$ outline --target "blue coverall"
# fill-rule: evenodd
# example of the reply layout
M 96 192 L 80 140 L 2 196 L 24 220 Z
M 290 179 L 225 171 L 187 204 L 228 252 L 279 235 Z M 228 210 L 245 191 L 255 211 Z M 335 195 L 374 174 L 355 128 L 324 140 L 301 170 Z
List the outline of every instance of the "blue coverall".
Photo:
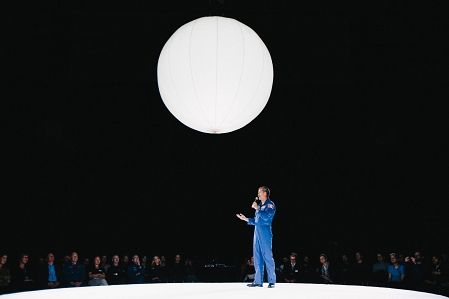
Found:
M 273 284 L 276 282 L 275 265 L 272 253 L 272 236 L 271 225 L 276 209 L 275 204 L 268 198 L 263 205 L 261 202 L 259 205 L 259 210 L 255 212 L 255 218 L 248 218 L 248 225 L 255 225 L 253 243 L 253 250 L 255 273 L 254 284 L 263 284 L 264 266 L 264 262 L 266 265 L 268 277 L 268 282 Z

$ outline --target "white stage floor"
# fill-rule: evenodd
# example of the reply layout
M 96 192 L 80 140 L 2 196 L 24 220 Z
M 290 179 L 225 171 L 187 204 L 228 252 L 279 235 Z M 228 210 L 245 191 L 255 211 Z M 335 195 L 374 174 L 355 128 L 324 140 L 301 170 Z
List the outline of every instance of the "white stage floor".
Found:
M 207 299 L 246 299 L 250 298 L 265 299 L 288 298 L 315 299 L 341 299 L 339 298 L 351 299 L 434 299 L 447 297 L 431 294 L 397 289 L 354 286 L 310 284 L 288 284 L 278 283 L 274 289 L 268 289 L 266 282 L 263 288 L 259 287 L 248 288 L 245 283 L 191 283 L 169 284 L 163 284 L 122 285 L 114 286 L 85 287 L 77 288 L 66 288 L 18 293 L 1 296 L 2 299 L 26 298 L 41 299 L 140 299 L 156 298 L 159 299 L 184 298 Z

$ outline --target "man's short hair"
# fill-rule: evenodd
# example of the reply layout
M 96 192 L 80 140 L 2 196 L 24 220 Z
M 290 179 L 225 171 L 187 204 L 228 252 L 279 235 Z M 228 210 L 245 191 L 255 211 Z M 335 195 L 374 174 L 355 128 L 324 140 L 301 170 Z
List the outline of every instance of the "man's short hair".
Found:
M 262 191 L 267 193 L 267 196 L 270 196 L 270 189 L 269 188 L 265 186 L 262 186 L 258 188 L 262 190 Z

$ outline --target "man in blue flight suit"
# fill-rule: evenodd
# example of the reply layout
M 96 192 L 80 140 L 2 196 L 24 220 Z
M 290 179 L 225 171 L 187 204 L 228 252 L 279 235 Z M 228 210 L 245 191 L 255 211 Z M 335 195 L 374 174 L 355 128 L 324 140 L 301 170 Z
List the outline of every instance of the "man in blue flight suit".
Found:
M 258 197 L 261 203 L 253 202 L 252 207 L 255 211 L 255 218 L 248 218 L 241 214 L 236 214 L 237 217 L 242 220 L 248 222 L 248 225 L 254 225 L 253 254 L 254 258 L 255 276 L 254 282 L 247 285 L 250 287 L 263 287 L 264 262 L 266 265 L 269 283 L 268 288 L 274 288 L 276 280 L 275 269 L 275 265 L 272 253 L 272 236 L 271 225 L 276 209 L 275 204 L 269 199 L 270 191 L 267 187 L 263 186 L 258 189 Z

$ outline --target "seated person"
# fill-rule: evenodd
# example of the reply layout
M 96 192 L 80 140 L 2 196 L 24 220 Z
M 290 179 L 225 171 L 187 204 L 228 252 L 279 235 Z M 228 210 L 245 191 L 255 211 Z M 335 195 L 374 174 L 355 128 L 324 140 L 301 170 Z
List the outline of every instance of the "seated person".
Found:
M 47 263 L 40 267 L 37 278 L 38 286 L 41 289 L 51 289 L 59 287 L 61 282 L 60 277 L 62 270 L 59 266 L 54 263 L 55 258 L 53 253 L 49 253 L 46 259 Z
M 392 264 L 388 268 L 388 278 L 389 286 L 392 287 L 401 287 L 402 284 L 405 278 L 405 270 L 403 265 L 399 264 L 399 261 L 395 253 L 391 253 L 393 254 L 390 254 L 390 259 Z
M 105 278 L 106 278 L 106 274 L 104 269 L 101 265 L 101 260 L 100 256 L 96 256 L 94 259 L 94 264 L 89 268 L 88 273 L 89 280 L 88 285 L 91 286 L 103 286 L 108 285 L 108 284 Z
M 7 255 L 5 254 L 0 254 L 0 295 L 5 294 L 9 292 L 10 282 L 11 277 L 10 273 L 9 268 L 5 266 L 5 265 L 7 261 Z
M 165 281 L 165 275 L 164 271 L 165 267 L 162 267 L 160 258 L 158 256 L 154 256 L 151 264 L 149 268 L 148 279 L 149 283 L 156 283 Z
M 286 263 L 284 266 L 282 274 L 283 277 L 285 282 L 290 283 L 294 283 L 299 281 L 299 266 L 296 262 L 296 254 L 292 254 L 291 256 L 290 254 L 290 262 Z
M 119 257 L 118 255 L 114 255 L 112 259 L 112 263 L 109 268 L 106 274 L 106 279 L 108 284 L 111 285 L 125 284 L 126 282 L 126 278 L 127 270 L 123 265 L 119 263 L 120 261 Z
M 139 257 L 138 255 L 134 255 L 132 259 L 132 263 L 131 264 L 128 268 L 128 275 L 129 283 L 134 284 L 141 284 L 145 283 L 145 270 L 142 266 L 141 268 Z
M 18 265 L 11 267 L 11 289 L 13 292 L 28 291 L 34 289 L 34 282 L 32 278 L 32 274 L 28 267 L 28 262 L 29 258 L 28 254 L 24 253 L 20 255 L 20 256 Z
M 79 287 L 84 285 L 85 277 L 86 276 L 85 269 L 84 265 L 78 262 L 78 255 L 75 251 L 71 255 L 71 261 L 70 263 L 65 265 L 63 271 L 64 280 L 66 285 L 66 287 Z
M 253 282 L 254 280 L 255 274 L 254 261 L 254 257 L 250 257 L 252 258 L 248 259 L 246 266 L 244 267 L 242 275 L 243 275 L 243 281 L 246 282 Z

